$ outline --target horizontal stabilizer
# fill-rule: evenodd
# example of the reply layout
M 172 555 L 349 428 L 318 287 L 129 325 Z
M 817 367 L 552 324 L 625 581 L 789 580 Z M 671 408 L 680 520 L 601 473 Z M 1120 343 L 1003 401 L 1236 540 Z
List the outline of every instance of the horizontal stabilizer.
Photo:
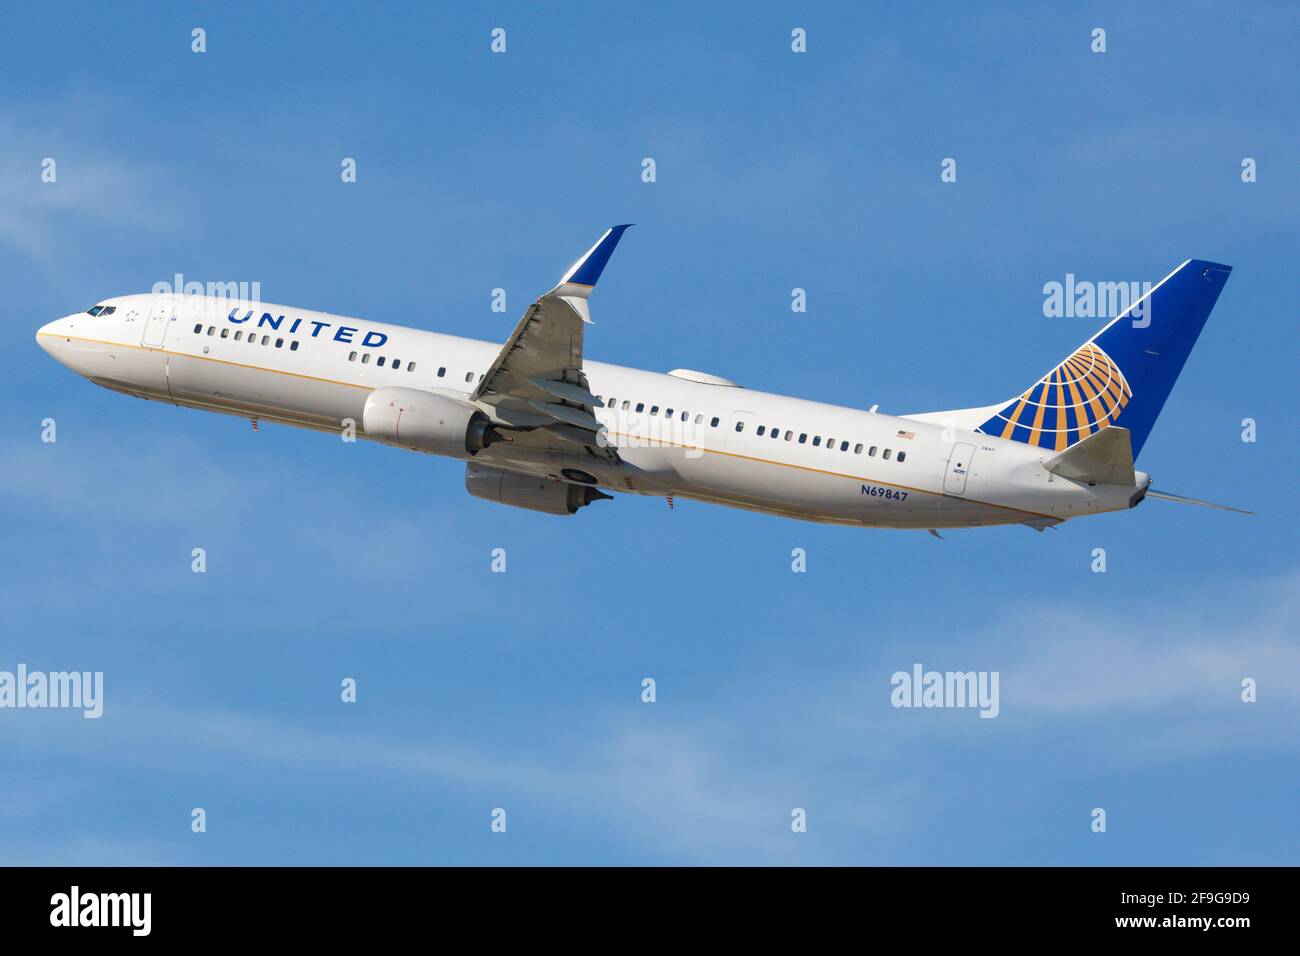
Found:
M 1130 433 L 1127 429 L 1115 426 L 1108 426 L 1080 441 L 1045 462 L 1043 467 L 1050 472 L 1066 479 L 1094 484 L 1113 484 L 1132 487 L 1136 482 Z
M 1148 490 L 1144 496 L 1179 503 L 1188 504 L 1217 510 L 1221 510 L 1250 515 L 1257 514 L 1247 510 L 1188 497 L 1152 490 Z

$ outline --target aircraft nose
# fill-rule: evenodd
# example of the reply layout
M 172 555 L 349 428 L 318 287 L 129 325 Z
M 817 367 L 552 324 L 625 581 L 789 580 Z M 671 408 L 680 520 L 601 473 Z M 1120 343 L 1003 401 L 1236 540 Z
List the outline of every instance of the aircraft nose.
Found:
M 58 319 L 41 326 L 36 333 L 36 341 L 41 348 L 51 355 L 55 355 L 59 342 L 59 337 L 64 334 L 64 319 Z

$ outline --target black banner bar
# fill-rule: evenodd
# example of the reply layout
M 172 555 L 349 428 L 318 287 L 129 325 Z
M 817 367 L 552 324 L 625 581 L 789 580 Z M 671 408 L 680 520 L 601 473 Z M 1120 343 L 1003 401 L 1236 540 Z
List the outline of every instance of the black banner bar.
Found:
M 1227 943 L 1258 930 L 1282 931 L 1287 924 L 1296 870 L 1277 868 L 1136 868 L 681 869 L 185 868 L 17 868 L 0 870 L 0 913 L 7 939 L 41 937 L 42 943 L 75 936 L 78 945 L 136 938 L 203 943 L 284 938 L 330 943 L 395 939 L 421 929 L 442 934 L 452 927 L 476 926 L 495 940 L 564 927 L 577 934 L 662 934 L 671 928 L 712 927 L 740 938 L 810 930 L 847 932 L 858 939 L 906 926 L 930 940 L 1125 936 L 1176 943 L 1198 937 Z

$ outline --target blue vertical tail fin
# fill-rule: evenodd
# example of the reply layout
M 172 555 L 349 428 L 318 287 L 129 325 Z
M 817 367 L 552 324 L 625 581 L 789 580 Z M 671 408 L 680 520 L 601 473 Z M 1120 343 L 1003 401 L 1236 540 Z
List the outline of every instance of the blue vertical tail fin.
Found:
M 1183 263 L 1113 321 L 1019 396 L 1007 403 L 976 427 L 976 431 L 1060 452 L 1110 424 L 1129 429 L 1135 458 L 1140 452 L 1230 274 L 1232 267 L 1194 258 Z

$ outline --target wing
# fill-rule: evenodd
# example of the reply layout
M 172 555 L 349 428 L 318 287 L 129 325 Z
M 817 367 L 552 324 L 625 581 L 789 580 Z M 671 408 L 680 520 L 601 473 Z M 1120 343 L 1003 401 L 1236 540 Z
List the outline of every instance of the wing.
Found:
M 485 407 L 500 425 L 529 430 L 527 443 L 581 445 L 600 456 L 616 460 L 617 454 L 598 437 L 602 429 L 593 412 L 604 404 L 591 393 L 583 369 L 583 327 L 591 322 L 587 300 L 628 224 L 611 227 L 565 274 L 556 287 L 531 304 L 470 398 Z

